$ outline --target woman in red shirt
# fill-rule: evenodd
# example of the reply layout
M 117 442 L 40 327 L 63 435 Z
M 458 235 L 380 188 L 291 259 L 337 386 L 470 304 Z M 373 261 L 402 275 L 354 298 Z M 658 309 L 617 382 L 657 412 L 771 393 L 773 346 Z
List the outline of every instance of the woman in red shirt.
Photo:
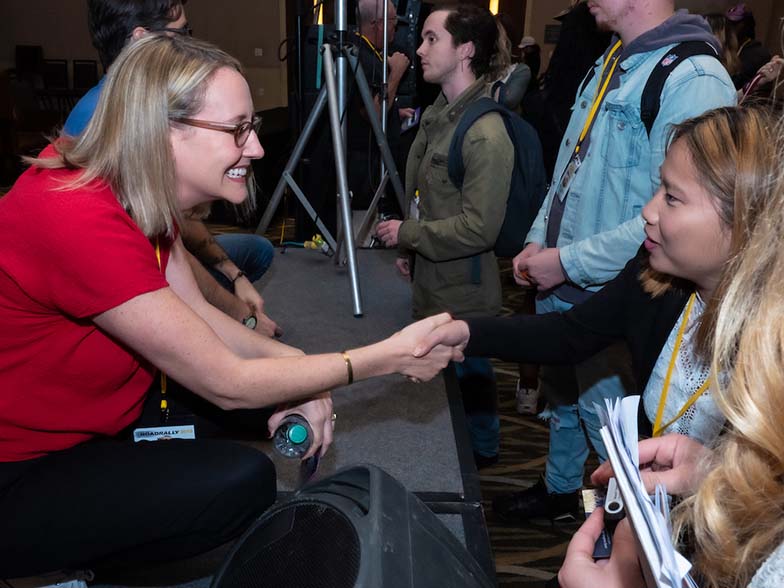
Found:
M 182 211 L 215 199 L 239 204 L 247 197 L 252 160 L 262 156 L 250 92 L 236 60 L 211 45 L 188 38 L 151 35 L 129 46 L 113 65 L 93 119 L 80 138 L 59 140 L 37 157 L 0 204 L 0 424 L 0 577 L 17 577 L 111 560 L 134 561 L 168 560 L 203 552 L 237 535 L 275 499 L 275 474 L 271 462 L 258 451 L 231 443 L 205 439 L 134 444 L 115 437 L 137 421 L 159 369 L 222 410 L 256 408 L 286 403 L 268 422 L 271 432 L 288 412 L 299 412 L 311 421 L 314 437 L 311 452 L 325 451 L 332 439 L 332 404 L 328 389 L 375 375 L 398 372 L 415 379 L 429 379 L 460 352 L 444 347 L 425 361 L 414 359 L 411 350 L 425 332 L 449 319 L 446 315 L 418 323 L 375 345 L 339 353 L 310 356 L 245 328 L 204 301 L 194 280 L 177 229 Z

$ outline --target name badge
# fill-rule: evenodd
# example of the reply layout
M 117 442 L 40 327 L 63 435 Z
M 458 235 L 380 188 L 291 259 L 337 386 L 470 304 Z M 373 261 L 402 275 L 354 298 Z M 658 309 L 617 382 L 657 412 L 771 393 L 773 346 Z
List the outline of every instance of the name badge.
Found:
M 567 194 L 581 164 L 581 160 L 579 154 L 575 154 L 567 166 L 557 186 L 555 195 L 561 200 L 563 200 Z
M 158 441 L 176 439 L 195 439 L 195 425 L 184 425 L 182 426 L 171 426 L 142 428 L 138 428 L 133 431 L 133 436 L 134 442 L 147 441 Z
M 409 218 L 413 220 L 419 220 L 420 216 L 419 206 L 420 202 L 420 196 L 418 188 L 415 192 L 414 198 L 411 201 L 409 211 Z

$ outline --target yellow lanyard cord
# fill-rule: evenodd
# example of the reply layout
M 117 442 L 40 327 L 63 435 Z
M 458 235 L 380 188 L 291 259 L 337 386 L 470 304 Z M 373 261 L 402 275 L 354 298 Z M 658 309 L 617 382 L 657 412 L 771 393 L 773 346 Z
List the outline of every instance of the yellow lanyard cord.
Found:
M 582 144 L 592 124 L 601 103 L 605 95 L 620 57 L 619 51 L 623 43 L 619 40 L 612 48 L 604 62 L 600 75 L 597 87 L 599 90 L 595 98 L 588 116 L 578 140 L 574 153 L 579 153 Z M 605 72 L 611 60 L 613 61 L 609 72 L 605 78 Z
M 167 378 L 165 372 L 160 371 L 161 395 L 160 407 L 162 419 L 164 422 L 168 417 L 168 403 L 166 398 L 167 388 Z M 161 253 L 158 239 L 156 237 L 155 248 L 156 257 L 159 269 L 163 274 L 161 259 Z
M 747 39 L 738 49 L 736 56 L 739 57 L 744 48 L 753 40 L 751 39 Z
M 361 39 L 365 41 L 365 42 L 368 46 L 374 53 L 379 60 L 383 62 L 383 59 L 380 53 L 376 48 L 372 42 L 364 35 L 360 35 Z
M 658 437 L 665 430 L 682 417 L 685 412 L 689 409 L 708 388 L 710 383 L 710 378 L 707 379 L 679 410 L 676 416 L 665 424 L 661 425 L 664 409 L 667 397 L 672 374 L 681 343 L 696 296 L 693 292 L 687 304 L 683 319 L 678 331 L 672 355 L 670 360 L 663 387 L 653 427 L 653 436 Z

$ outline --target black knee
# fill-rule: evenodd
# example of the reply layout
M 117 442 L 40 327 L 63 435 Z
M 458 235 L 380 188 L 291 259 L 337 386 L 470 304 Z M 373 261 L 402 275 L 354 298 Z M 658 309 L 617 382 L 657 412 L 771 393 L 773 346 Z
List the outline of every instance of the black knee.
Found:
M 220 540 L 229 540 L 240 534 L 276 501 L 276 475 L 274 463 L 263 453 L 248 446 L 231 443 L 232 448 L 230 457 L 214 473 L 213 483 L 217 484 L 217 500 L 222 506 L 217 510 L 222 513 L 221 529 L 215 529 Z

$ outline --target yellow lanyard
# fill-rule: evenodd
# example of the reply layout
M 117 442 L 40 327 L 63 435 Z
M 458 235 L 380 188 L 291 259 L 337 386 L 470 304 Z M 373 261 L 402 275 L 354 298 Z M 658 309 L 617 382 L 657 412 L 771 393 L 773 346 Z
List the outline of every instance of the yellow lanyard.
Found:
M 372 50 L 379 60 L 383 62 L 383 59 L 380 53 L 375 47 L 373 43 L 364 35 L 360 35 L 361 39 L 365 41 L 369 48 Z
M 747 39 L 739 48 L 736 55 L 739 58 L 742 51 L 745 47 L 747 45 L 753 40 L 751 39 Z
M 169 413 L 168 404 L 166 396 L 167 392 L 167 378 L 165 372 L 160 371 L 161 392 L 161 399 L 160 404 L 161 418 L 162 422 L 166 422 L 169 417 Z M 158 239 L 156 237 L 155 248 L 156 257 L 159 269 L 163 274 L 161 259 L 161 253 Z
M 579 153 L 582 144 L 590 129 L 599 107 L 605 95 L 620 57 L 619 51 L 623 45 L 620 39 L 614 46 L 613 46 L 604 62 L 600 75 L 597 87 L 598 91 L 590 110 L 574 151 L 575 154 Z M 605 78 L 605 72 L 611 60 L 613 61 L 609 72 Z
M 696 296 L 693 292 L 687 304 L 683 320 L 679 328 L 674 347 L 666 375 L 653 427 L 653 436 L 657 437 L 681 417 L 697 400 L 708 388 L 710 383 L 710 378 L 707 379 L 679 410 L 675 417 L 662 426 L 661 423 L 671 378 L 680 346 Z

